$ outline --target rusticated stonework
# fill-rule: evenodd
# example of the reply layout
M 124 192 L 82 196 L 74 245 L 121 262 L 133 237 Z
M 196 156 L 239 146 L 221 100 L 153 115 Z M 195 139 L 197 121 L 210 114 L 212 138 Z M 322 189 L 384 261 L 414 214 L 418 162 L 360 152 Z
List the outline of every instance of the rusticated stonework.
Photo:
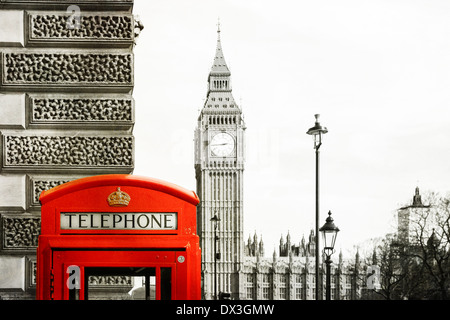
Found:
M 32 180 L 32 195 L 33 195 L 31 204 L 37 206 L 35 205 L 40 205 L 39 200 L 40 195 L 42 191 L 51 189 L 52 188 L 60 185 L 67 182 L 71 181 L 71 179 L 65 179 L 63 180 Z
M 24 85 L 29 84 L 54 85 L 75 84 L 94 85 L 98 84 L 111 85 L 131 85 L 133 81 L 132 68 L 133 68 L 132 55 L 127 53 L 123 54 L 108 53 L 24 53 L 3 53 L 3 68 L 2 83 L 5 85 Z
M 68 24 L 74 24 L 72 15 L 65 12 L 55 12 L 51 14 L 40 14 L 34 13 L 29 16 L 30 26 L 30 39 L 60 40 L 64 41 L 74 39 L 99 40 L 127 40 L 132 41 L 134 26 L 132 15 L 103 15 L 81 14 L 77 17 L 77 27 L 67 28 Z
M 38 237 L 40 233 L 40 217 L 28 216 L 3 216 L 2 222 L 3 230 L 3 249 L 33 249 L 37 247 L 38 243 Z
M 37 267 L 37 263 L 35 258 L 28 260 L 29 276 L 29 287 L 35 287 L 36 285 L 36 277 Z
M 73 166 L 94 167 L 131 167 L 133 164 L 133 138 L 129 136 L 118 137 L 104 136 L 23 136 L 5 135 L 4 138 L 4 167 L 50 166 L 69 167 Z
M 106 122 L 110 121 L 121 122 L 132 122 L 133 103 L 131 98 L 126 98 L 120 99 L 116 98 L 112 99 L 104 98 L 58 98 L 36 97 L 30 97 L 32 123 L 65 122 L 83 122 L 84 125 L 87 122 Z
M 0 203 L 0 261 L 1 269 L 16 279 L 11 282 L 0 281 L 0 299 L 34 299 L 36 290 L 36 251 L 40 229 L 40 206 L 39 197 L 41 192 L 82 177 L 113 173 L 133 174 L 134 165 L 134 139 L 133 135 L 135 103 L 132 96 L 134 84 L 134 47 L 143 26 L 133 12 L 133 0 L 0 0 L 0 23 L 5 22 L 0 33 L 0 152 L 0 185 L 4 195 Z M 91 282 L 98 295 L 115 290 L 126 296 L 131 287 L 130 278 L 98 277 Z
M 127 276 L 89 276 L 88 280 L 89 284 L 89 285 L 100 286 L 131 286 L 133 285 L 131 277 Z

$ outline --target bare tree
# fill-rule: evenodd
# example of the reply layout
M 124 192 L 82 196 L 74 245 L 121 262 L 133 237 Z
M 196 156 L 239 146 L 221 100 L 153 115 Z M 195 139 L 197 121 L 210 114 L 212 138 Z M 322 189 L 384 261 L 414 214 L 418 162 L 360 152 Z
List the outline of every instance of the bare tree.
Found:
M 408 254 L 421 264 L 422 268 L 422 277 L 427 281 L 423 288 L 423 298 L 434 299 L 449 299 L 450 277 L 450 199 L 439 197 L 436 193 L 431 193 L 428 197 L 431 205 L 423 210 L 418 210 L 411 221 L 414 232 L 413 237 L 408 249 Z
M 373 299 L 375 293 L 385 299 L 442 299 L 446 300 L 450 298 L 450 196 L 442 197 L 435 193 L 430 193 L 426 195 L 425 201 L 430 205 L 423 205 L 421 200 L 412 205 L 402 208 L 407 218 L 402 220 L 407 225 L 399 226 L 397 235 L 388 235 L 379 243 L 375 246 L 371 264 L 377 266 L 379 274 L 379 286 L 372 288 L 367 288 Z M 370 259 L 366 259 L 366 266 L 370 266 Z
M 367 291 L 372 293 L 372 297 L 378 296 L 383 299 L 388 300 L 403 299 L 404 284 L 409 275 L 411 260 L 403 255 L 405 247 L 403 243 L 399 242 L 395 235 L 387 235 L 379 244 L 375 246 L 373 252 L 371 260 L 371 264 L 367 271 Z M 376 279 L 376 283 L 371 283 L 369 282 Z

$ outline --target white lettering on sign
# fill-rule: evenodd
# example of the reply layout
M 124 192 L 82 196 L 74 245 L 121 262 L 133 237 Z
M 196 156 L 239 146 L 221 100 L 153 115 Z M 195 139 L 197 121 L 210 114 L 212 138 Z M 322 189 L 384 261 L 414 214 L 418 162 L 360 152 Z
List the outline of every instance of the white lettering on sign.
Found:
M 104 212 L 98 213 L 69 213 L 65 212 L 60 214 L 60 226 L 62 230 L 103 230 L 107 229 L 116 230 L 177 230 L 177 213 L 135 213 L 131 212 L 123 213 L 110 213 Z

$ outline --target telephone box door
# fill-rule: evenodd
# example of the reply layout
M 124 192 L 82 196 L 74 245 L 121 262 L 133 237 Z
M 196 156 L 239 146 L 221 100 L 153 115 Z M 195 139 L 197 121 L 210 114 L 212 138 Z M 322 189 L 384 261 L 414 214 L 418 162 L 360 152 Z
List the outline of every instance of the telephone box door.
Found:
M 63 300 L 88 300 L 103 299 L 107 297 L 113 299 L 148 300 L 166 300 L 177 299 L 177 295 L 183 297 L 183 288 L 177 289 L 177 279 L 184 279 L 186 275 L 185 253 L 181 251 L 83 251 L 73 250 L 75 251 L 53 251 L 53 293 L 54 299 Z

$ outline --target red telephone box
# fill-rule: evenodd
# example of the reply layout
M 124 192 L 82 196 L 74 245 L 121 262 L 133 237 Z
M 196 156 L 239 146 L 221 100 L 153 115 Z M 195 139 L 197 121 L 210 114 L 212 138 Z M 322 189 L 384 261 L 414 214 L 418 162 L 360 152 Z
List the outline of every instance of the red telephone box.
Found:
M 163 181 L 131 175 L 114 174 L 89 177 L 72 181 L 43 192 L 40 197 L 41 206 L 41 231 L 37 252 L 37 299 L 53 300 L 79 299 L 81 300 L 96 299 L 94 289 L 101 279 L 121 279 L 127 284 L 135 288 L 121 295 L 127 299 L 200 299 L 201 295 L 200 291 L 201 281 L 199 237 L 196 233 L 196 207 L 199 202 L 197 195 L 193 192 Z

